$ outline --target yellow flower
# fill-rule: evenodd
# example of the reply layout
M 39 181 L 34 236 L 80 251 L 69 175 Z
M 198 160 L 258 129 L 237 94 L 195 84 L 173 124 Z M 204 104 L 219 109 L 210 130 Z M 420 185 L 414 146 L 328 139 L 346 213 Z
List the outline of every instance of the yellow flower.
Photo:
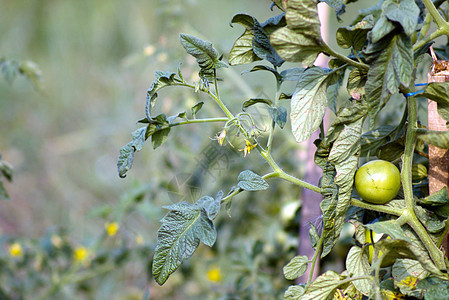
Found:
M 110 223 L 108 222 L 104 224 L 105 228 L 105 229 L 109 237 L 110 236 L 115 236 L 119 228 L 119 224 L 116 222 L 112 222 Z
M 137 234 L 135 239 L 137 244 L 139 245 L 143 245 L 144 243 L 144 239 L 142 235 L 138 234 Z
M 76 262 L 84 262 L 87 260 L 89 252 L 87 248 L 83 247 L 76 247 L 74 251 L 73 258 L 75 261 Z
M 214 268 L 209 269 L 207 273 L 207 277 L 209 281 L 216 282 L 222 281 L 221 280 L 221 275 L 220 268 L 216 267 L 212 267 Z
M 227 133 L 226 129 L 224 129 L 219 133 L 220 134 L 216 136 L 216 138 L 218 141 L 220 145 L 221 146 L 222 146 Z
M 396 292 L 391 291 L 389 290 L 383 289 L 382 292 L 383 297 L 384 295 L 384 299 L 389 300 L 401 300 L 405 299 L 405 296 L 403 294 Z
M 250 153 L 250 151 L 256 147 L 258 143 L 252 144 L 249 140 L 245 139 L 246 145 L 244 149 L 240 149 L 239 151 L 243 151 L 244 153 L 244 157 L 246 157 L 246 155 Z
M 20 243 L 16 242 L 16 243 L 11 244 L 9 248 L 9 252 L 10 256 L 15 257 L 17 257 L 21 255 L 22 253 L 22 247 Z

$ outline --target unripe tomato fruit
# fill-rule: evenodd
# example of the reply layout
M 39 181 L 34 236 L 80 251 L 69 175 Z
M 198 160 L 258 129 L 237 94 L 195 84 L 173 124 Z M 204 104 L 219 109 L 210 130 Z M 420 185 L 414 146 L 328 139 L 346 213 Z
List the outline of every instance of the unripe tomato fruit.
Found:
M 388 161 L 380 160 L 373 160 L 362 165 L 357 171 L 355 175 L 355 187 L 360 197 L 366 201 L 375 204 L 384 204 L 394 198 L 397 194 L 400 188 L 401 184 L 400 172 L 396 166 Z

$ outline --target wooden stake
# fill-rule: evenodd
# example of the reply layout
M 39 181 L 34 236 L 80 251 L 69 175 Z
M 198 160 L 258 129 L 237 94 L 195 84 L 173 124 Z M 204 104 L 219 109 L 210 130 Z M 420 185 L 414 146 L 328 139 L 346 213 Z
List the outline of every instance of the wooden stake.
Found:
M 432 194 L 440 190 L 445 186 L 449 186 L 449 151 L 429 144 L 429 168 L 428 172 L 429 178 L 429 193 Z M 432 57 L 434 61 L 431 70 L 428 75 L 428 83 L 435 82 L 444 82 L 449 81 L 449 63 L 446 61 L 442 61 L 438 60 L 432 48 L 430 48 Z M 428 100 L 428 130 L 448 131 L 445 120 L 441 118 L 437 111 L 437 103 L 434 101 Z M 448 257 L 449 251 L 448 252 L 449 247 L 448 236 L 446 235 L 442 245 Z

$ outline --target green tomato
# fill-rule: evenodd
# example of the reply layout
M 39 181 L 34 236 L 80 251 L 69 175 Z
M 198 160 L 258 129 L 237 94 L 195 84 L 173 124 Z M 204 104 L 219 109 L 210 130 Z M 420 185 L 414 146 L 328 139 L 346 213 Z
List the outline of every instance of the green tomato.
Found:
M 360 197 L 366 201 L 375 204 L 384 204 L 394 198 L 397 194 L 401 186 L 401 179 L 399 170 L 395 165 L 387 161 L 381 160 L 374 160 L 365 164 L 358 169 L 355 175 L 355 187 Z

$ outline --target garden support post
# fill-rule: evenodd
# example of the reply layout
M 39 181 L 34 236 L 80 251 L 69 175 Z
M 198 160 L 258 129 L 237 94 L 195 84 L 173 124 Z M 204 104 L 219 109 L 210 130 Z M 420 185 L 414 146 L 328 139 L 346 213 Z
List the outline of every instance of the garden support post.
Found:
M 429 194 L 432 194 L 444 187 L 449 185 L 449 151 L 429 144 L 429 168 L 428 172 L 429 180 Z M 434 101 L 428 100 L 428 129 L 430 130 L 447 131 L 446 121 L 440 117 L 437 111 L 437 103 Z M 441 75 L 435 74 L 431 71 L 428 75 L 428 83 L 435 82 L 444 82 L 449 81 L 449 75 Z M 448 237 L 447 234 L 442 244 L 447 257 L 449 253 L 449 244 Z

